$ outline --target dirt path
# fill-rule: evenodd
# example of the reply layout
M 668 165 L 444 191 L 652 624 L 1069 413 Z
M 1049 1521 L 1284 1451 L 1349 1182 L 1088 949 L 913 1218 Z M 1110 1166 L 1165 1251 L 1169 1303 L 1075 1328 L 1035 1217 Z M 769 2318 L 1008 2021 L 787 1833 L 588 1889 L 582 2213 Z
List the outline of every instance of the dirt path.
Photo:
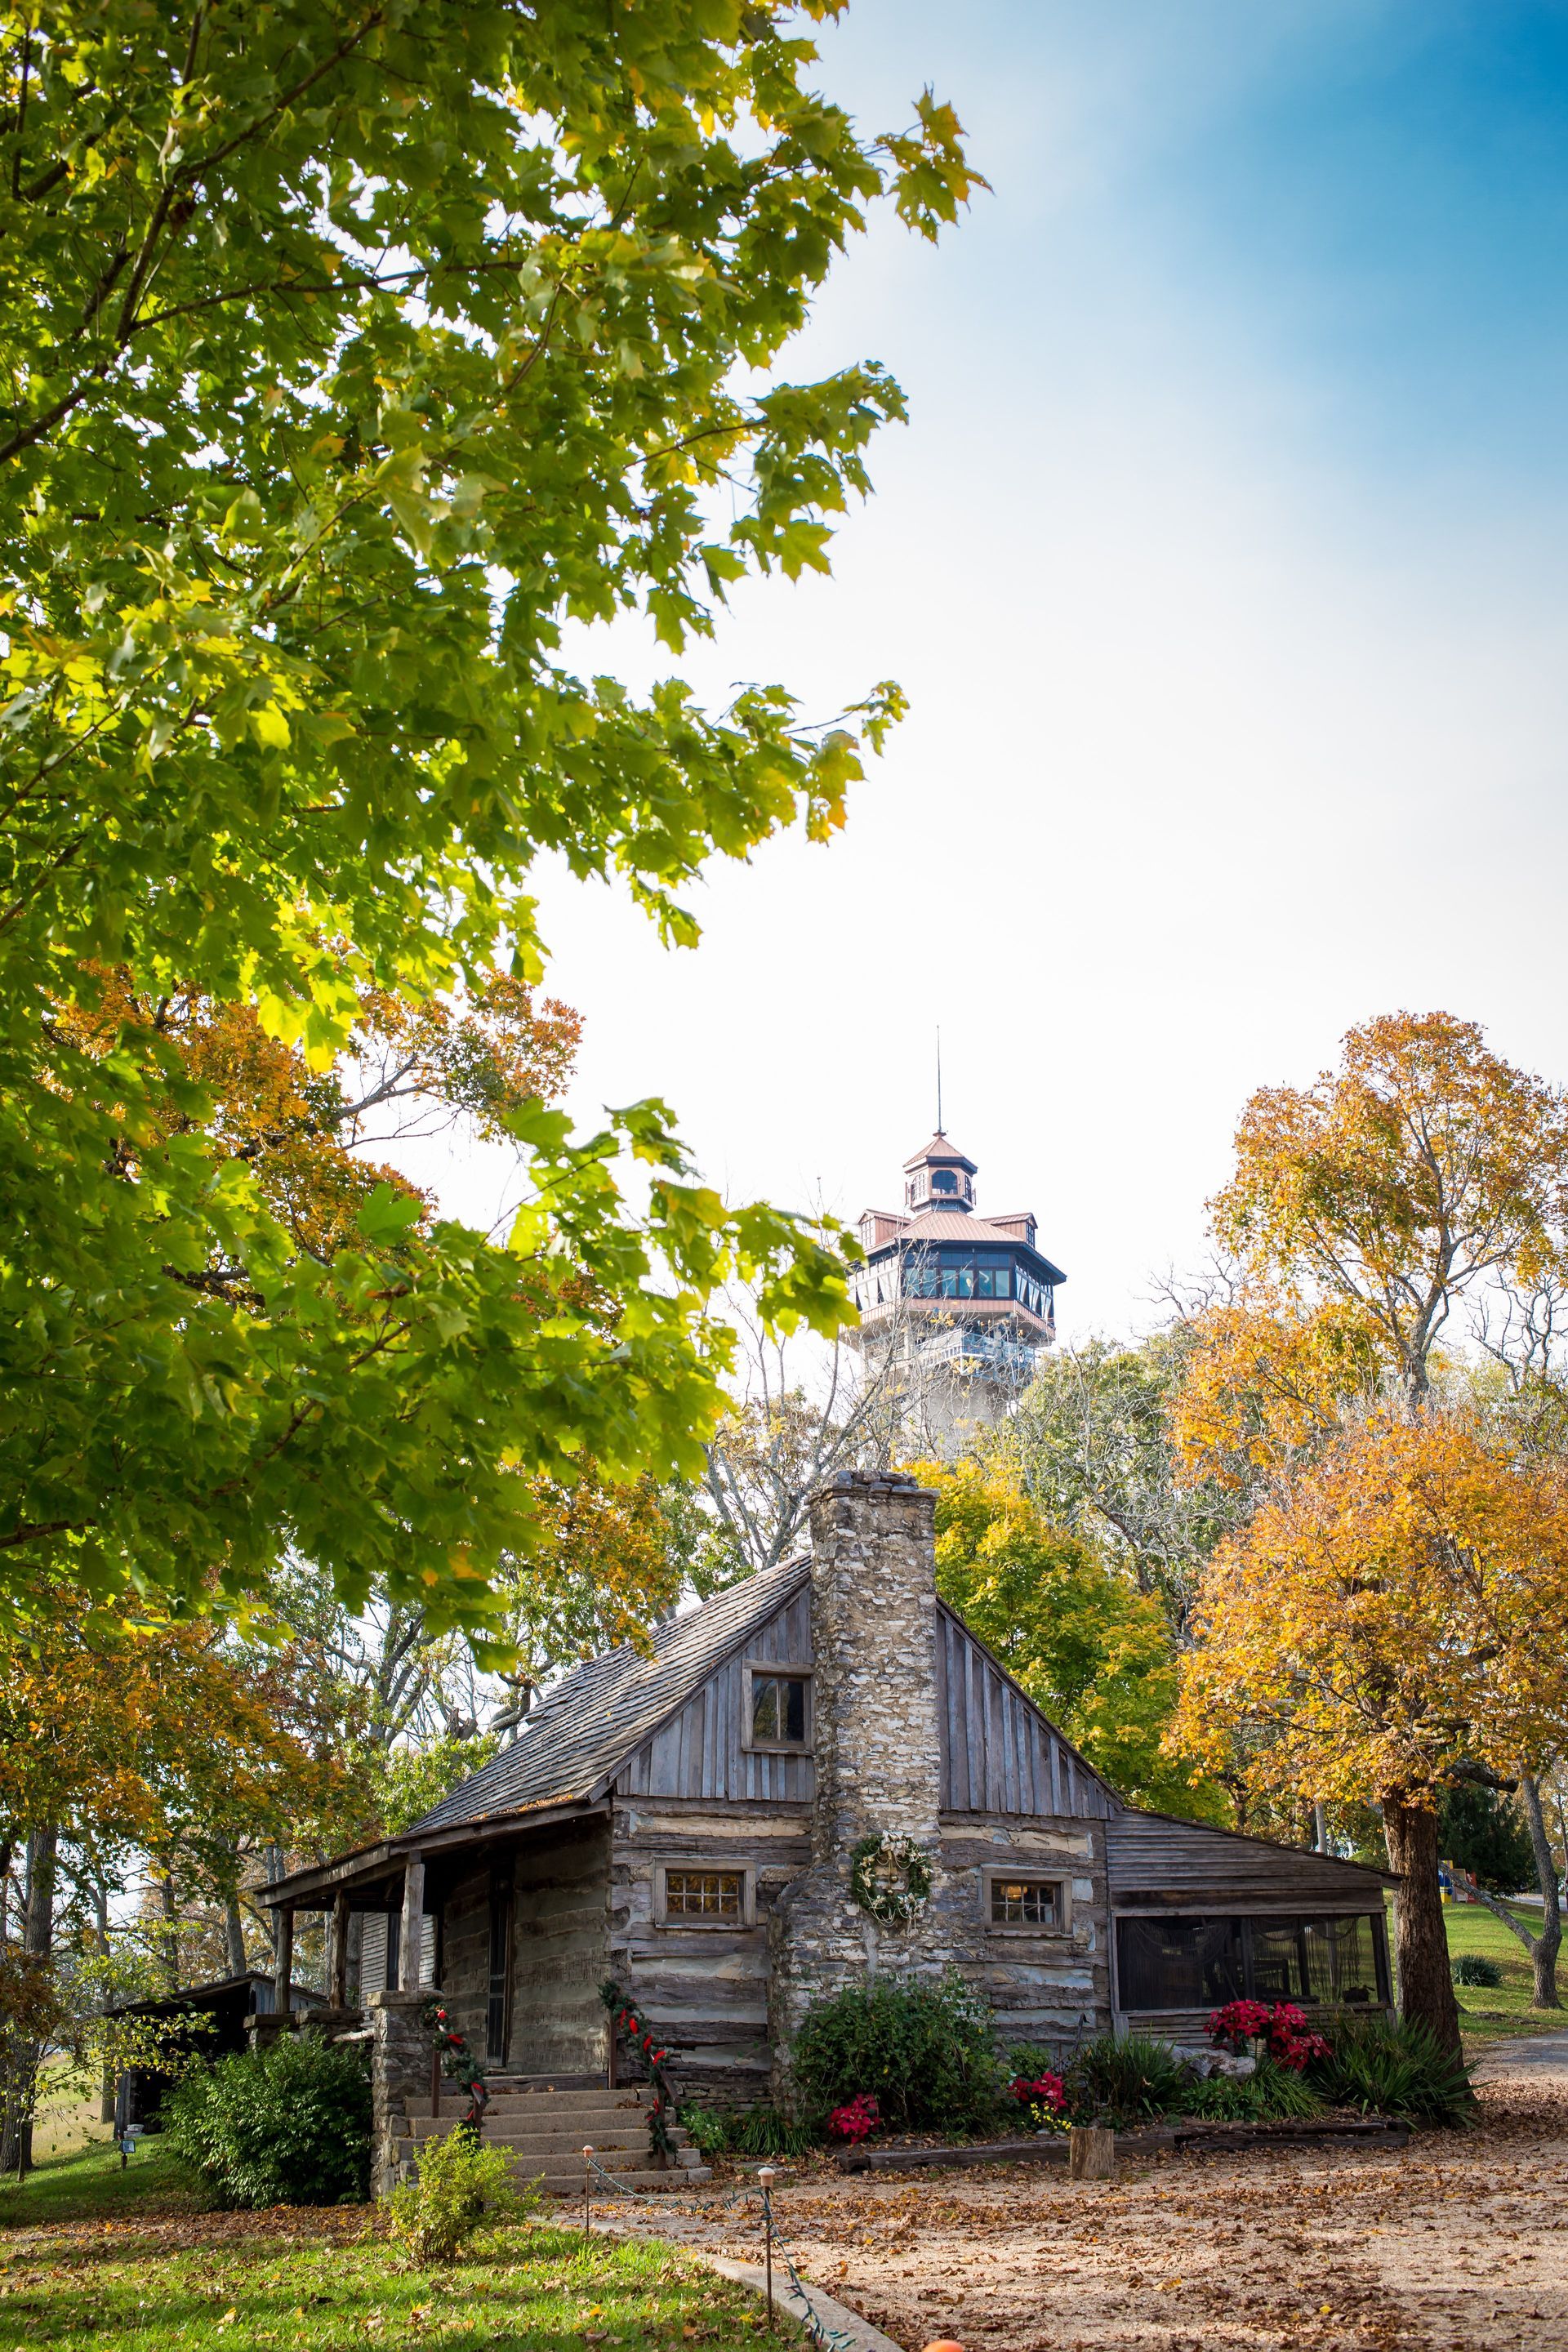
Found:
M 1485 2077 L 1482 2125 L 1469 2134 L 1419 2134 L 1402 2153 L 1352 2147 L 1172 2158 L 1121 2168 L 1113 2183 L 1073 2185 L 1058 2174 L 1023 2168 L 895 2180 L 814 2174 L 778 2193 L 779 2222 L 805 2271 L 909 2347 L 952 2335 L 972 2352 L 1268 2352 L 1279 2346 L 1336 2352 L 1556 2352 L 1568 2345 L 1568 2076 L 1525 2059 Z M 647 2226 L 746 2259 L 755 2259 L 751 2221 L 716 2210 L 710 2218 L 652 2217 Z

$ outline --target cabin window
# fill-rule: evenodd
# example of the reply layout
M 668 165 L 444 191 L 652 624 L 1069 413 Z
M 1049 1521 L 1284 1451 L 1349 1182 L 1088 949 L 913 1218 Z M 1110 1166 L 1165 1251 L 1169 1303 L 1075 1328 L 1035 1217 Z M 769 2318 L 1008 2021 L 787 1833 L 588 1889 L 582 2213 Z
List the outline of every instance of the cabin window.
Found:
M 983 1915 L 990 1927 L 1036 1933 L 1063 1932 L 1068 1924 L 1068 1889 L 1065 1880 L 991 1868 L 984 1874 Z
M 1386 2003 L 1390 1994 L 1383 1921 L 1370 1916 L 1306 1917 L 1200 1918 L 1123 1917 L 1118 1924 L 1119 1998 L 1122 2011 L 1211 2010 L 1235 1998 L 1350 2007 Z
M 748 1664 L 745 1673 L 745 1745 L 753 1750 L 803 1753 L 809 1748 L 811 1738 L 811 1674 L 809 1668 L 758 1661 Z
M 741 1865 L 704 1865 L 661 1864 L 656 1873 L 655 1918 L 671 1926 L 749 1927 L 754 1923 L 753 1895 L 750 1873 Z

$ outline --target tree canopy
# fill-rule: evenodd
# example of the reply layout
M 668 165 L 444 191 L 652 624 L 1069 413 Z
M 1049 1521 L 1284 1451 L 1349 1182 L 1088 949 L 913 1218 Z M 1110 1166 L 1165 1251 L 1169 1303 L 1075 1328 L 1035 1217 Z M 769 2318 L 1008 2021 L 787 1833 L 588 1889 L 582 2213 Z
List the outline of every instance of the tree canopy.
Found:
M 1447 1788 L 1478 1772 L 1500 1778 L 1533 1769 L 1568 1739 L 1568 1698 L 1560 1664 L 1568 1643 L 1568 1476 L 1560 1462 L 1521 1459 L 1506 1439 L 1462 1413 L 1383 1409 L 1347 1427 L 1260 1507 L 1245 1533 L 1222 1546 L 1205 1574 L 1173 1732 L 1178 1744 L 1218 1770 L 1237 1757 L 1252 1786 L 1379 1806 L 1392 1864 L 1405 1876 L 1398 1919 L 1404 2004 L 1450 2041 L 1458 2034 L 1436 1891 L 1438 1805 Z
M 348 1042 L 367 989 L 417 1004 L 540 976 L 530 874 L 545 851 L 583 877 L 620 877 L 672 940 L 696 937 L 681 890 L 711 854 L 739 856 L 793 820 L 825 839 L 901 698 L 875 686 L 837 723 L 806 726 L 784 688 L 753 684 L 711 713 L 673 676 L 640 697 L 563 660 L 563 627 L 639 613 L 677 650 L 746 571 L 825 569 L 833 518 L 866 486 L 866 444 L 902 400 L 874 362 L 802 384 L 773 373 L 834 257 L 881 192 L 929 236 L 973 185 L 952 113 L 926 94 L 904 128 L 870 139 L 813 89 L 802 20 L 838 14 L 837 0 L 784 13 L 732 0 L 285 0 L 263 8 L 227 0 L 69 0 L 6 16 L 0 67 L 0 1003 L 2 1561 L 13 1607 L 58 1570 L 100 1596 L 136 1583 L 187 1609 L 256 1587 L 289 1549 L 321 1560 L 353 1601 L 378 1583 L 482 1634 L 492 1562 L 532 1540 L 528 1475 L 694 1474 L 724 1354 L 705 1300 L 728 1274 L 754 1282 L 765 1315 L 831 1327 L 847 1311 L 838 1261 L 797 1222 L 762 1206 L 732 1213 L 693 1177 L 662 1104 L 634 1105 L 584 1138 L 538 1099 L 510 1106 L 501 1122 L 533 1179 L 506 1251 L 377 1187 L 331 1254 L 302 1252 L 156 1022 L 83 1037 L 121 972 L 136 1000 L 242 1005 L 323 1070 Z M 633 1215 L 612 1170 L 626 1152 L 652 1171 L 647 1214 Z
M 1236 1172 L 1213 1204 L 1215 1235 L 1237 1253 L 1248 1276 L 1280 1285 L 1301 1306 L 1336 1310 L 1342 1324 L 1359 1328 L 1408 1395 L 1420 1396 L 1429 1384 L 1432 1356 L 1458 1303 L 1475 1299 L 1489 1282 L 1535 1283 L 1560 1255 L 1568 1159 L 1568 1109 L 1560 1092 L 1490 1052 L 1478 1025 L 1444 1013 L 1384 1014 L 1346 1033 L 1340 1069 L 1323 1073 L 1311 1088 L 1263 1088 L 1247 1103 L 1237 1129 Z

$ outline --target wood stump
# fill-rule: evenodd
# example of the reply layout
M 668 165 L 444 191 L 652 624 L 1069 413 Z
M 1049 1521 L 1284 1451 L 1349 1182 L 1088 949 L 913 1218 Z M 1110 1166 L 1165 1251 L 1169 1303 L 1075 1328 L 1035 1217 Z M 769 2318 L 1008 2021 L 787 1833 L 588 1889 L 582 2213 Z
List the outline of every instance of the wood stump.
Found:
M 1114 2132 L 1110 2128 L 1096 2126 L 1071 2126 L 1068 2133 L 1069 2178 L 1074 2180 L 1105 2179 L 1112 2177 L 1114 2162 Z

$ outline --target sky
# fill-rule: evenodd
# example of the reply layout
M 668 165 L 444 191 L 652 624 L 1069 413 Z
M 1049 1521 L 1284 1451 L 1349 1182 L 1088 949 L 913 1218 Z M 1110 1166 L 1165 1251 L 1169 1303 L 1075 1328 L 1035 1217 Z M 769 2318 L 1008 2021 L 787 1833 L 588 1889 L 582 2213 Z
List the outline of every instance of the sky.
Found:
M 1256 1086 L 1311 1080 L 1351 1023 L 1401 1006 L 1477 1018 L 1506 1056 L 1568 1081 L 1568 1012 L 1560 978 L 1568 711 L 1568 6 L 1469 0 L 854 0 L 843 26 L 823 32 L 818 84 L 873 131 L 904 128 L 922 84 L 954 103 L 990 187 L 934 250 L 886 218 L 841 262 L 784 371 L 797 377 L 876 356 L 900 379 L 912 415 L 872 448 L 877 493 L 840 533 L 832 581 L 746 586 L 710 646 L 678 665 L 713 702 L 742 679 L 781 679 L 823 718 L 891 676 L 913 704 L 828 848 L 785 837 L 697 892 L 701 947 L 672 953 L 613 891 L 542 877 L 552 987 L 585 1016 L 575 1110 L 662 1094 L 707 1175 L 731 1195 L 858 1212 L 899 1202 L 901 1163 L 934 1124 L 935 1032 L 941 1025 L 946 1130 L 978 1163 L 982 1210 L 1034 1209 L 1042 1246 L 1069 1276 L 1057 1301 L 1063 1338 L 1148 1328 L 1161 1276 L 1202 1260 L 1205 1200 L 1226 1178 L 1237 1112 Z M 494 1153 L 438 1170 L 447 1207 L 489 1224 L 513 1180 Z M 670 661 L 621 628 L 579 656 L 641 685 Z

